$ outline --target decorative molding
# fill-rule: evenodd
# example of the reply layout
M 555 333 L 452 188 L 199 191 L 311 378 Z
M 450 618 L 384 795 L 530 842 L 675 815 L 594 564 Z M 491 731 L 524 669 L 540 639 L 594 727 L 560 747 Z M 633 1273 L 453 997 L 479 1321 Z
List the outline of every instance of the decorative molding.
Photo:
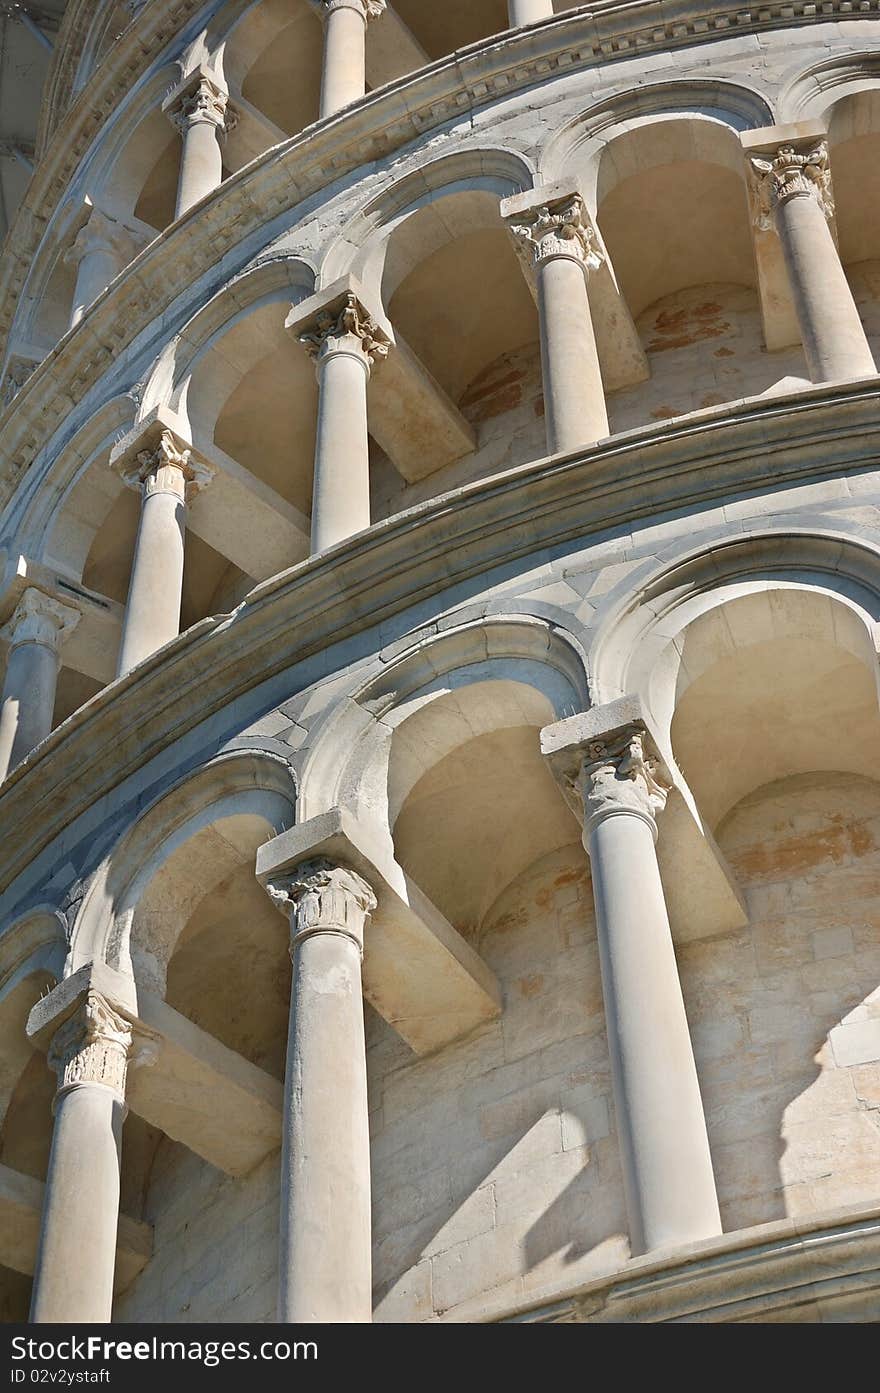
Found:
M 634 814 L 648 821 L 656 835 L 655 818 L 665 807 L 671 785 L 661 779 L 657 760 L 646 751 L 647 733 L 644 727 L 635 724 L 587 744 L 576 786 L 583 804 L 585 836 L 600 822 L 609 816 L 619 814 Z
M 266 890 L 276 907 L 290 916 L 291 935 L 290 952 L 293 958 L 297 947 L 305 938 L 318 934 L 336 934 L 352 939 L 362 955 L 366 921 L 377 905 L 377 899 L 370 885 L 358 874 L 325 858 L 316 858 L 302 863 L 293 873 L 266 883 Z
M 58 1076 L 58 1094 L 79 1084 L 100 1084 L 110 1088 L 124 1100 L 128 1060 L 133 1038 L 130 1024 L 113 1009 L 105 998 L 90 988 L 73 1016 L 62 1025 L 52 1038 L 48 1053 L 48 1063 Z
M 346 292 L 341 308 L 329 308 L 320 312 L 313 321 L 314 327 L 297 334 L 298 339 L 318 366 L 334 353 L 355 352 L 370 367 L 387 357 L 390 349 L 390 340 L 385 332 L 353 292 Z
M 11 618 L 0 631 L 0 637 L 4 638 L 10 649 L 29 643 L 39 644 L 58 654 L 64 641 L 71 634 L 81 618 L 80 610 L 62 603 L 35 587 L 28 587 L 22 594 Z
M 834 214 L 827 141 L 823 139 L 804 150 L 789 142 L 781 144 L 773 154 L 748 156 L 756 193 L 756 226 L 764 232 L 773 228 L 773 213 L 781 204 L 793 197 L 806 196 L 815 198 L 825 217 L 831 219 Z
M 563 257 L 577 261 L 588 274 L 603 265 L 604 258 L 582 196 L 577 192 L 551 201 L 539 207 L 523 219 L 519 217 L 512 218 L 508 225 L 511 233 L 530 255 L 534 266 L 539 266 L 555 258 Z

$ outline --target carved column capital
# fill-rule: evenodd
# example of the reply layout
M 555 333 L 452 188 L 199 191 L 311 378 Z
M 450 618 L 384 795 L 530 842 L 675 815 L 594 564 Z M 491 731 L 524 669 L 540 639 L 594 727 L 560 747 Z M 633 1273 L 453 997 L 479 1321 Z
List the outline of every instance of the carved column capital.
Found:
M 773 214 L 782 203 L 793 197 L 813 197 L 827 219 L 834 215 L 827 141 L 822 139 L 805 144 L 782 142 L 775 150 L 749 156 L 748 161 L 755 190 L 755 220 L 759 230 L 769 230 L 773 224 Z
M 513 215 L 507 224 L 520 249 L 529 255 L 534 266 L 539 266 L 554 258 L 563 257 L 577 261 L 587 274 L 599 268 L 604 260 L 593 225 L 582 197 L 578 192 L 550 200 L 522 215 Z
M 206 124 L 214 126 L 219 137 L 229 133 L 237 122 L 235 114 L 229 107 L 228 94 L 215 79 L 198 70 L 191 78 L 185 80 L 165 101 L 162 107 L 169 119 L 183 137 L 193 125 Z
M 389 337 L 352 290 L 345 293 L 338 305 L 321 310 L 307 328 L 296 335 L 319 368 L 332 354 L 348 354 L 357 358 L 369 373 L 375 363 L 387 357 L 390 347 Z
M 276 907 L 289 915 L 291 932 L 290 943 L 291 957 L 300 942 L 309 936 L 326 933 L 341 935 L 352 940 L 362 955 L 366 922 L 378 903 L 371 886 L 358 874 L 325 858 L 316 858 L 302 863 L 292 871 L 266 882 L 265 888 Z
M 58 657 L 63 643 L 79 622 L 81 615 L 79 610 L 56 600 L 44 592 L 29 586 L 22 594 L 10 619 L 0 633 L 12 649 L 26 643 L 36 643 L 48 648 Z
M 101 994 L 90 988 L 72 1016 L 56 1032 L 49 1046 L 48 1061 L 58 1077 L 58 1094 L 81 1084 L 100 1084 L 110 1088 L 124 1101 L 126 1076 L 132 1041 L 132 1029 L 128 1021 L 118 1014 Z
M 141 243 L 136 232 L 93 205 L 86 221 L 80 229 L 73 243 L 64 255 L 65 263 L 77 265 L 87 256 L 95 252 L 104 251 L 115 257 L 121 265 L 130 260 L 139 249 Z
M 577 779 L 577 789 L 583 805 L 585 838 L 599 821 L 616 814 L 636 815 L 648 822 L 656 839 L 656 817 L 665 807 L 670 786 L 662 779 L 657 761 L 647 750 L 647 733 L 643 727 L 633 724 L 587 744 Z
M 164 428 L 160 434 L 157 442 L 137 451 L 132 458 L 127 458 L 116 468 L 125 485 L 141 492 L 144 499 L 156 493 L 171 492 L 187 503 L 212 480 L 214 471 L 202 462 L 192 459 L 192 450 L 179 445 L 172 431 Z
M 387 8 L 387 0 L 321 0 L 322 11 L 325 18 L 340 9 L 351 9 L 360 15 L 366 23 L 381 16 Z

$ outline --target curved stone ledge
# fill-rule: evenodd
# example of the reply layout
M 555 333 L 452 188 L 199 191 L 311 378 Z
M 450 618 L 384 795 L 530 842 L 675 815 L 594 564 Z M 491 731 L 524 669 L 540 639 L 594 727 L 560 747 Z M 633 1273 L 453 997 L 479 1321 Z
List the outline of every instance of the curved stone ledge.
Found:
M 825 481 L 878 468 L 880 378 L 844 385 L 827 385 L 770 402 L 760 398 L 707 410 L 662 432 L 632 431 L 587 452 L 540 461 L 467 486 L 392 518 L 256 587 L 234 613 L 205 619 L 80 708 L 11 775 L 0 794 L 0 814 L 6 831 L 0 853 L 0 889 L 5 889 L 36 855 L 83 812 L 183 735 L 262 682 L 349 637 L 457 587 L 454 604 L 465 603 L 465 586 L 496 566 L 646 519 L 809 481 Z
M 62 340 L 64 354 L 76 343 L 66 381 L 67 391 L 86 388 L 121 348 L 128 343 L 193 279 L 257 226 L 348 173 L 461 116 L 560 73 L 707 42 L 715 37 L 816 23 L 816 5 L 803 1 L 744 9 L 725 0 L 684 1 L 673 16 L 661 0 L 602 0 L 588 10 L 568 11 L 538 24 L 464 48 L 367 95 L 364 100 L 268 151 L 227 180 L 217 192 L 149 246 L 86 316 L 77 333 Z M 127 31 L 66 114 L 34 176 L 11 229 L 0 280 L 0 359 L 4 356 L 18 298 L 43 232 L 71 181 L 79 161 L 98 136 L 102 124 L 168 43 L 168 36 L 199 11 L 196 0 L 177 0 L 161 18 L 154 4 Z M 49 395 L 66 389 L 44 378 L 45 365 L 56 361 L 58 349 L 37 369 L 16 400 L 27 417 L 27 402 L 40 401 L 26 423 L 32 428 Z M 827 0 L 820 20 L 876 18 L 880 0 L 864 0 L 854 9 L 851 0 Z M 27 433 L 12 440 L 10 453 L 18 456 L 17 477 L 33 455 L 33 438 Z M 214 259 L 200 267 L 200 234 Z M 6 500 L 5 478 L 0 478 L 0 505 Z
M 484 1300 L 439 1321 L 567 1323 L 717 1323 L 784 1320 L 822 1321 L 827 1312 L 833 1320 L 847 1319 L 847 1303 L 861 1302 L 873 1309 L 880 1292 L 880 1207 L 849 1206 L 822 1214 L 780 1220 L 728 1233 L 722 1237 L 636 1259 L 573 1292 L 537 1294 L 514 1310 L 507 1304 Z

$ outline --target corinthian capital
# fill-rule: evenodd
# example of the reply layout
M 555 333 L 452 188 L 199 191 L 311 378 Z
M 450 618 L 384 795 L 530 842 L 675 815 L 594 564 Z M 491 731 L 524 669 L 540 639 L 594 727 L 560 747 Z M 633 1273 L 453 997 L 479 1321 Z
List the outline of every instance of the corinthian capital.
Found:
M 376 320 L 363 305 L 352 290 L 343 295 L 341 303 L 320 311 L 311 323 L 297 334 L 299 341 L 318 364 L 334 353 L 354 352 L 364 358 L 368 368 L 387 357 L 391 341 Z
M 382 15 L 387 7 L 387 0 L 321 0 L 322 10 L 325 17 L 337 10 L 346 8 L 354 10 L 364 19 L 365 23 Z
M 215 78 L 198 69 L 170 94 L 163 104 L 163 110 L 182 136 L 193 124 L 206 123 L 214 126 L 220 136 L 228 133 L 236 123 L 236 118 L 228 106 L 228 94 Z
M 291 928 L 290 949 L 292 956 L 297 945 L 306 937 L 322 933 L 340 934 L 353 940 L 362 953 L 364 930 L 368 918 L 377 905 L 376 896 L 367 882 L 356 873 L 325 858 L 317 858 L 302 863 L 292 872 L 266 882 L 266 889 L 276 906 L 289 915 Z
M 11 649 L 26 643 L 35 643 L 43 645 L 58 654 L 64 641 L 75 628 L 81 617 L 80 611 L 71 606 L 63 604 L 36 588 L 29 587 L 22 593 L 11 618 L 0 632 Z
M 615 813 L 634 813 L 647 820 L 656 831 L 654 819 L 665 807 L 670 786 L 661 780 L 658 761 L 646 752 L 647 732 L 639 725 L 632 725 L 605 737 L 587 744 L 577 782 L 583 806 L 585 834 L 601 819 Z
M 56 1032 L 49 1047 L 48 1061 L 58 1076 L 58 1093 L 79 1084 L 101 1084 L 111 1088 L 120 1098 L 124 1100 L 126 1075 L 132 1040 L 131 1025 L 112 1008 L 107 1000 L 95 990 L 89 989 L 74 1014 Z
M 536 266 L 555 257 L 566 257 L 578 261 L 586 272 L 598 269 L 604 260 L 593 225 L 590 219 L 582 196 L 578 193 L 571 193 L 537 206 L 524 215 L 510 217 L 508 224 L 511 233 Z
M 755 224 L 762 230 L 770 230 L 773 214 L 782 203 L 793 197 L 804 196 L 815 198 L 826 218 L 832 218 L 834 211 L 827 143 L 825 139 L 806 142 L 785 142 L 772 149 L 748 156 L 755 195 Z
M 143 443 L 142 448 L 129 451 L 118 461 L 112 461 L 114 467 L 126 485 L 141 492 L 144 499 L 155 493 L 171 492 L 188 502 L 202 488 L 210 482 L 214 472 L 208 466 L 192 457 L 192 450 L 181 444 L 172 430 L 165 428 Z

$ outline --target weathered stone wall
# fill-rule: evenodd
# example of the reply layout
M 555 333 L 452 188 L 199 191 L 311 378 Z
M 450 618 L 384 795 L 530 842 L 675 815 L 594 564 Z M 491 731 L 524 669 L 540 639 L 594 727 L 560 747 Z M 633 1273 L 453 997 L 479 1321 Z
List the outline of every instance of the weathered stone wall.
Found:
M 386 1024 L 371 1014 L 369 1038 L 373 1116 L 374 1270 L 377 1320 L 421 1320 L 446 1310 L 465 1318 L 488 1294 L 518 1298 L 555 1279 L 575 1282 L 618 1266 L 628 1251 L 589 877 L 582 849 L 578 845 L 551 856 L 508 888 L 486 918 L 479 949 L 502 983 L 506 1002 L 502 1019 L 436 1057 L 416 1061 Z
M 143 1218 L 154 1225 L 154 1255 L 144 1273 L 115 1304 L 114 1320 L 133 1322 L 273 1322 L 276 1312 L 278 1245 L 278 1157 L 276 1152 L 247 1177 L 237 1181 L 227 1177 L 191 1152 L 166 1138 L 161 1141 L 151 1172 Z
M 747 899 L 751 923 L 739 933 L 686 946 L 678 955 L 702 1088 L 725 1230 L 876 1199 L 880 1152 L 880 787 L 872 781 L 830 773 L 802 776 L 754 791 L 727 816 L 718 837 Z

